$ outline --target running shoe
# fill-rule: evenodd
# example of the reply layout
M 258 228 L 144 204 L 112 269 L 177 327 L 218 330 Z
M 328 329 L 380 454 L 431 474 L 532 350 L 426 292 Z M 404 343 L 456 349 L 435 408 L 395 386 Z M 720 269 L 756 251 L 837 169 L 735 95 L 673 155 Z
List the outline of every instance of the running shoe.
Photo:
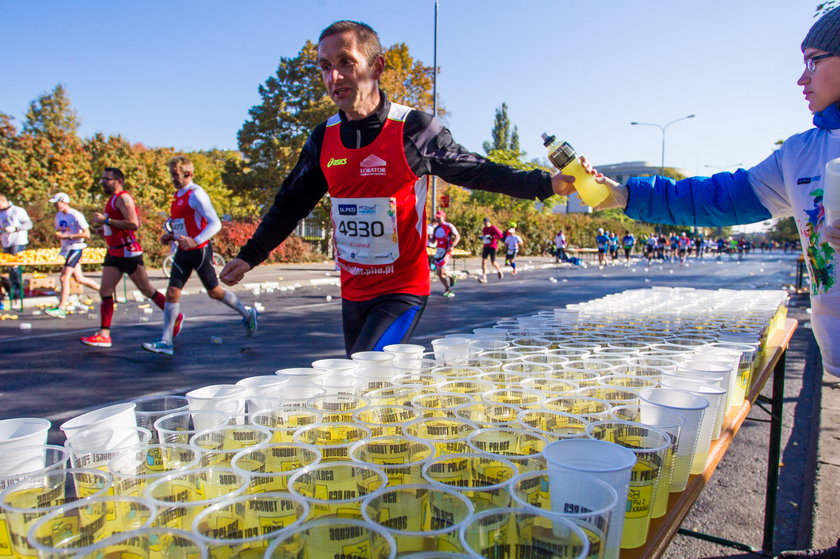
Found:
M 498 273 L 498 278 L 501 279 L 504 277 L 503 271 L 499 270 Z
M 67 315 L 66 310 L 56 307 L 52 308 L 48 308 L 44 310 L 44 313 L 52 317 L 56 318 L 65 319 Z
M 457 280 L 457 279 L 455 275 L 451 276 L 450 277 L 450 288 L 454 288 L 456 284 Z
M 179 313 L 174 324 L 173 331 L 173 338 L 178 336 L 181 330 L 182 323 L 184 316 L 182 313 Z
M 97 333 L 93 335 L 88 337 L 84 337 L 80 339 L 80 342 L 88 346 L 95 347 L 99 347 L 108 348 L 112 347 L 112 340 L 110 336 L 105 336 Z
M 247 337 L 252 337 L 257 330 L 258 326 L 257 318 L 259 313 L 255 307 L 248 308 L 249 315 L 247 318 L 243 318 L 242 321 L 245 328 Z
M 516 276 L 517 274 L 517 270 L 514 268 L 512 271 L 512 275 Z
M 450 291 L 452 290 L 447 290 L 441 295 L 444 297 L 450 298 L 455 296 L 454 292 Z
M 174 354 L 174 348 L 173 344 L 167 344 L 161 340 L 157 340 L 157 341 L 149 343 L 143 343 L 142 347 L 148 351 L 155 353 L 171 356 Z
M 487 283 L 487 279 L 486 276 L 482 276 L 478 278 L 479 283 Z

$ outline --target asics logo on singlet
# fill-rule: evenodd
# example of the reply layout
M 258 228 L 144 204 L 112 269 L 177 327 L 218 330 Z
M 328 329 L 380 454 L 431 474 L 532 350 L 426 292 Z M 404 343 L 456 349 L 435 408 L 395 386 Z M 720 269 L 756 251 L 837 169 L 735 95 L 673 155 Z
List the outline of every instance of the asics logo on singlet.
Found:
M 383 176 L 387 175 L 386 161 L 375 155 L 371 154 L 360 162 L 360 175 L 364 177 L 376 175 Z
M 330 159 L 327 164 L 327 168 L 334 166 L 344 165 L 348 162 L 346 158 L 339 159 L 331 158 Z

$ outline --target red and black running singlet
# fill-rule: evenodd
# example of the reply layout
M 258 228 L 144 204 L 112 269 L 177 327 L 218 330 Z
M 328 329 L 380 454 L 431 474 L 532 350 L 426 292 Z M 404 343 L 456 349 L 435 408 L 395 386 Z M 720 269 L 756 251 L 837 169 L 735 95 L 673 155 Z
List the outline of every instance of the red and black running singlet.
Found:
M 173 233 L 177 236 L 187 236 L 194 239 L 207 227 L 207 221 L 202 215 L 189 205 L 189 200 L 193 193 L 193 189 L 188 187 L 179 196 L 177 190 L 171 203 L 170 216 L 170 222 L 172 226 Z M 208 244 L 209 240 L 200 244 L 191 250 L 201 249 Z
M 362 148 L 350 149 L 343 146 L 339 134 L 340 120 L 338 114 L 328 119 L 320 159 L 320 166 L 326 178 L 331 199 L 336 261 L 341 271 L 342 298 L 354 301 L 363 301 L 387 294 L 403 293 L 422 296 L 430 293 L 429 271 L 426 254 L 425 204 L 426 196 L 426 181 L 418 179 L 409 166 L 404 152 L 403 133 L 405 119 L 411 109 L 393 102 L 382 130 L 372 143 Z
M 112 256 L 119 257 L 133 257 L 141 255 L 143 251 L 142 247 L 136 237 L 136 232 L 132 230 L 113 228 L 106 224 L 103 227 L 103 235 L 108 248 L 107 253 Z M 125 220 L 126 216 L 122 212 L 116 205 L 116 201 L 122 196 L 131 197 L 127 191 L 121 191 L 112 195 L 105 206 L 104 214 L 112 220 Z

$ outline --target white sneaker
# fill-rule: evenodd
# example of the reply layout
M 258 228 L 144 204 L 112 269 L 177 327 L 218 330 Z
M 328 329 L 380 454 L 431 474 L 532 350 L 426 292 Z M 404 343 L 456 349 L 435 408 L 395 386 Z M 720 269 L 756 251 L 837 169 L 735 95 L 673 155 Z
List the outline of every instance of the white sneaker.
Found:
M 168 344 L 160 340 L 149 343 L 143 343 L 142 347 L 148 351 L 155 353 L 171 356 L 174 354 L 174 348 L 173 344 Z

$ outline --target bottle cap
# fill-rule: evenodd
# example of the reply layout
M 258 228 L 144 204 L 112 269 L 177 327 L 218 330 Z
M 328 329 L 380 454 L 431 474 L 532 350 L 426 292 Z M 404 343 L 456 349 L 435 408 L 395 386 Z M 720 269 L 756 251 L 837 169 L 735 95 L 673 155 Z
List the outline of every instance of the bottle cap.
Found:
M 548 146 L 556 140 L 555 136 L 553 135 L 549 136 L 548 134 L 544 132 L 541 136 L 543 140 L 544 146 Z

